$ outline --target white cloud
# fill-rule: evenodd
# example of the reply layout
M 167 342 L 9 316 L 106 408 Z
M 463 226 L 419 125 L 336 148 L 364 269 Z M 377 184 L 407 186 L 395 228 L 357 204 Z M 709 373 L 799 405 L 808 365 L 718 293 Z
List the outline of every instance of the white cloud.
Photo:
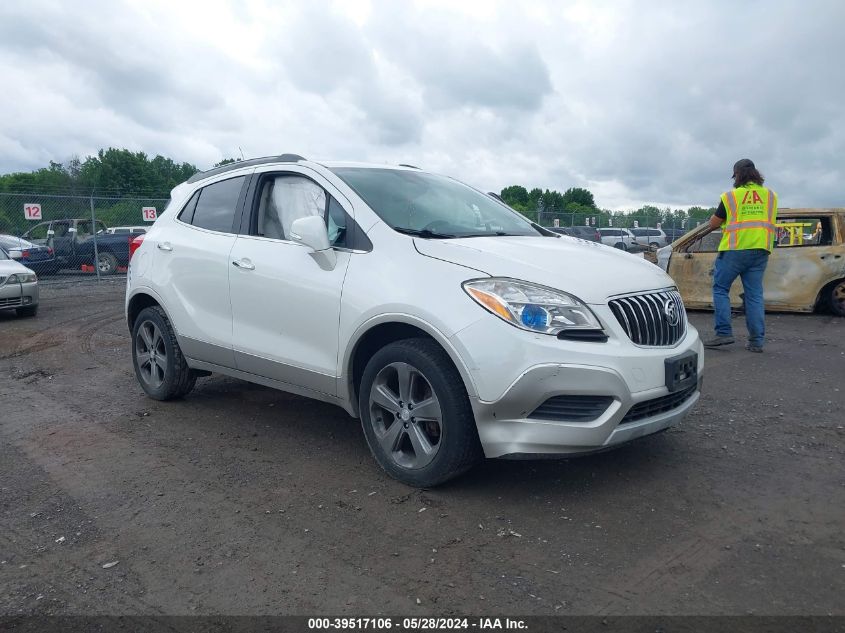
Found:
M 159 0 L 86 3 L 85 10 L 55 2 L 23 0 L 0 4 L 0 59 L 4 88 L 0 101 L 0 171 L 28 170 L 111 146 L 162 154 L 206 168 L 223 157 L 296 151 L 310 157 L 410 163 L 457 176 L 486 191 L 512 184 L 558 189 L 581 186 L 591 189 L 601 207 L 710 205 L 729 184 L 730 166 L 741 156 L 753 157 L 786 206 L 842 205 L 845 85 L 839 80 L 838 61 L 845 51 L 838 29 L 845 21 L 845 5 L 821 0 L 736 3 L 609 2 L 477 2 L 356 0 L 169 3 Z

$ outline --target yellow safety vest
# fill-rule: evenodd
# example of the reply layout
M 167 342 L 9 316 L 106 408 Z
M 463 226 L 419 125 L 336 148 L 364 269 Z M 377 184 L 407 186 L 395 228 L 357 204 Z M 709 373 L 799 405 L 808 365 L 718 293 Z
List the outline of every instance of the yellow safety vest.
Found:
M 721 226 L 723 233 L 718 251 L 758 249 L 772 250 L 776 234 L 777 196 L 775 192 L 753 183 L 749 183 L 722 194 L 721 200 L 726 210 L 727 217 Z

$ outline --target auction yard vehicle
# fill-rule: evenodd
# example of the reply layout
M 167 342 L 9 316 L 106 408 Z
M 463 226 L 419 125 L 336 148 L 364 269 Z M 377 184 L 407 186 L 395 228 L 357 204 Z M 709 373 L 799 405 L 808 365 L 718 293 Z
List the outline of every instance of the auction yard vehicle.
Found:
M 4 249 L 0 247 L 0 310 L 15 309 L 18 316 L 35 316 L 38 310 L 39 298 L 38 282 L 37 275 L 30 269 L 10 257 Z
M 188 394 L 198 376 L 217 372 L 339 405 L 360 421 L 374 458 L 392 476 L 412 486 L 432 486 L 458 475 L 483 457 L 569 455 L 605 449 L 665 429 L 680 421 L 699 399 L 704 350 L 671 279 L 656 266 L 600 244 L 549 233 L 499 201 L 453 179 L 412 168 L 308 161 L 290 154 L 229 164 L 195 175 L 172 191 L 171 202 L 145 236 L 135 238 L 127 280 L 126 309 L 136 378 L 149 397 L 165 401 Z
M 783 208 L 778 211 L 775 245 L 770 256 L 764 279 L 764 302 L 767 310 L 790 312 L 811 312 L 820 308 L 828 308 L 840 316 L 845 316 L 845 208 L 807 208 L 793 209 Z M 721 235 L 719 230 L 706 234 L 707 225 L 695 229 L 669 246 L 657 251 L 657 263 L 675 280 L 687 307 L 699 309 L 712 309 L 712 276 Z M 733 287 L 730 295 L 732 307 L 741 307 L 741 285 L 737 282 Z
M 629 230 L 641 244 L 647 244 L 651 250 L 657 250 L 658 248 L 670 243 L 665 232 L 663 230 L 655 228 L 633 228 Z
M 129 256 L 129 241 L 135 236 L 130 234 L 108 234 L 106 224 L 96 221 L 96 259 L 95 255 L 95 240 L 91 219 L 62 219 L 39 223 L 23 234 L 23 238 L 33 243 L 53 248 L 58 268 L 76 268 L 83 265 L 97 265 L 101 274 L 108 275 L 116 273 L 119 266 L 127 266 Z
M 629 230 L 622 228 L 598 228 L 602 243 L 616 248 L 622 250 L 629 250 L 633 247 L 639 245 L 639 241 Z
M 5 249 L 7 255 L 32 270 L 37 274 L 56 273 L 57 267 L 52 247 L 40 246 L 27 241 L 22 238 L 11 235 L 0 235 L 0 248 Z

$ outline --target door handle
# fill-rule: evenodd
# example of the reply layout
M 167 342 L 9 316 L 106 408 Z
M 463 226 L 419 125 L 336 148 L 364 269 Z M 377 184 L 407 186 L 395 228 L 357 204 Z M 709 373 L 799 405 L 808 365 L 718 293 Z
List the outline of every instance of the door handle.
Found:
M 237 267 L 246 270 L 254 270 L 255 266 L 247 259 L 242 259 L 240 260 L 232 261 L 232 264 Z
M 156 247 L 160 250 L 169 252 L 173 250 L 173 249 L 169 242 L 166 242 L 162 243 L 158 243 Z

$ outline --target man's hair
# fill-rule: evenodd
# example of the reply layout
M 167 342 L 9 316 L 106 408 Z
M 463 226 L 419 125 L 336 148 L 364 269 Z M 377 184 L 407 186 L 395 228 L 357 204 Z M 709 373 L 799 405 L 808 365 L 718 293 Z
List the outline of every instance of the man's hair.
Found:
M 749 159 L 742 159 L 735 164 L 733 174 L 734 186 L 739 187 L 748 183 L 752 182 L 762 186 L 765 180 L 763 175 L 758 171 L 753 162 Z

